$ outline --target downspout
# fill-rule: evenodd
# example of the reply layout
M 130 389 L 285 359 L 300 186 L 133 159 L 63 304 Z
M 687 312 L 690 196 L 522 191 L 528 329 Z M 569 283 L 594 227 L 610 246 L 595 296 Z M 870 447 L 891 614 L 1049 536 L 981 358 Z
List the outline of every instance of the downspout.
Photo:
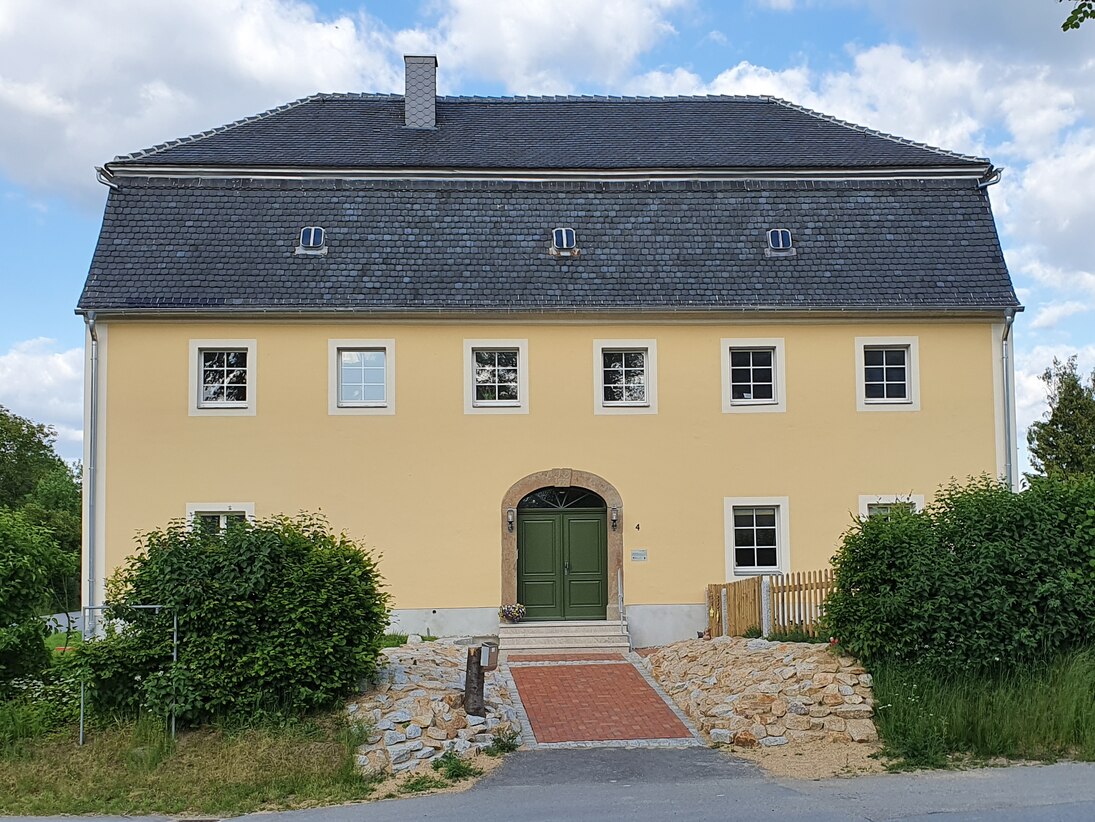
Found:
M 1010 336 L 1016 313 L 1015 308 L 1007 308 L 1005 314 L 1005 321 L 1001 339 L 1004 412 L 1005 476 L 1010 489 L 1016 490 L 1014 473 L 1013 446 L 1012 438 L 1013 430 L 1013 389 L 1011 377 L 1010 358 Z
M 90 438 L 88 453 L 88 463 L 85 475 L 88 491 L 88 509 L 87 592 L 86 605 L 93 606 L 101 604 L 96 601 L 96 560 L 98 547 L 97 540 L 97 487 L 99 410 L 98 406 L 99 386 L 99 369 L 98 340 L 95 311 L 90 311 L 84 316 L 91 342 L 90 357 L 90 397 L 89 430 L 87 434 Z M 87 609 L 84 613 L 84 635 L 87 639 L 95 634 L 97 611 Z

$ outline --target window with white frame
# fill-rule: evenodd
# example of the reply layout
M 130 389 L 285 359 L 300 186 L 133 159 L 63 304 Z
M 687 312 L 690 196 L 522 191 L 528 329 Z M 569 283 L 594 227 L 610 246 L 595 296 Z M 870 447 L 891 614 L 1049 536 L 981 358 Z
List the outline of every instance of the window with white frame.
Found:
M 519 352 L 515 349 L 486 349 L 478 348 L 473 351 L 475 393 L 473 402 L 477 405 L 518 405 L 520 401 L 519 362 Z
M 376 414 L 381 415 L 394 414 L 395 396 L 394 370 L 395 366 L 395 343 L 393 339 L 330 339 L 328 343 L 328 364 L 329 372 L 328 411 L 330 415 Z
M 920 410 L 919 388 L 918 337 L 861 337 L 856 339 L 856 368 L 857 408 L 862 411 L 879 410 L 899 411 Z
M 231 527 L 254 519 L 254 503 L 243 503 L 207 502 L 205 503 L 188 503 L 186 507 L 187 520 L 192 528 L 206 535 L 217 535 Z
M 648 353 L 646 349 L 602 349 L 602 400 L 605 405 L 648 405 L 647 382 L 647 363 Z
M 760 574 L 781 574 L 787 569 L 789 548 L 788 539 L 789 505 L 787 497 L 764 497 L 760 498 L 728 498 L 724 499 L 725 513 L 726 567 L 727 578 Z
M 256 406 L 255 387 L 256 357 L 256 344 L 254 340 L 190 340 L 190 361 L 189 414 L 194 415 L 254 415 Z
M 596 414 L 626 414 L 630 413 L 647 414 L 657 412 L 657 359 L 656 342 L 652 340 L 594 340 L 594 409 Z
M 528 365 L 527 340 L 465 340 L 465 413 L 528 413 Z
M 784 340 L 780 338 L 735 338 L 721 340 L 723 399 L 723 413 L 746 412 L 781 412 L 786 410 L 784 363 Z
M 887 495 L 860 495 L 859 500 L 859 515 L 864 518 L 872 518 L 877 517 L 885 519 L 889 518 L 893 510 L 900 508 L 915 513 L 924 510 L 925 499 L 924 495 L 916 494 L 910 494 L 896 495 L 891 494 Z

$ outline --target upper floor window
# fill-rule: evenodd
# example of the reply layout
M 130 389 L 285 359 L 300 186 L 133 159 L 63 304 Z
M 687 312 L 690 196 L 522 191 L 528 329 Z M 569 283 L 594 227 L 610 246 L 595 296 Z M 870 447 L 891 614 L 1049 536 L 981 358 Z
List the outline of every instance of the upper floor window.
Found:
M 201 349 L 201 391 L 200 406 L 205 407 L 227 406 L 234 407 L 247 405 L 247 393 L 248 354 L 247 350 Z
M 856 365 L 857 407 L 860 411 L 879 410 L 919 410 L 918 337 L 858 337 L 855 342 Z
M 394 339 L 328 339 L 329 380 L 328 413 L 332 415 L 389 415 L 394 413 L 395 391 L 394 373 L 395 343 Z
M 784 340 L 780 338 L 736 338 L 721 340 L 723 376 L 723 409 L 724 413 L 743 412 L 779 412 L 786 411 L 784 363 Z
M 656 344 L 654 340 L 595 340 L 594 344 L 595 392 L 595 413 L 657 413 Z
M 528 405 L 527 340 L 465 340 L 465 412 L 527 413 Z
M 254 415 L 256 406 L 255 388 L 256 354 L 256 345 L 254 340 L 190 340 L 190 371 L 189 414 L 194 415 Z
M 787 251 L 792 249 L 792 239 L 790 230 L 786 229 L 772 229 L 767 232 L 768 244 L 769 248 L 776 251 Z

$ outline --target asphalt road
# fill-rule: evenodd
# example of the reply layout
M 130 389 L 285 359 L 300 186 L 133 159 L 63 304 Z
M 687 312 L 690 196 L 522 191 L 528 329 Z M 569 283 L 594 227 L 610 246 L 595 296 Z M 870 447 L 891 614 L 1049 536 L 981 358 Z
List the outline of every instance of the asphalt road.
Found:
M 368 822 L 372 820 L 441 820 L 485 822 L 539 822 L 543 820 L 596 820 L 600 822 L 640 822 L 644 820 L 765 820 L 825 822 L 832 820 L 916 820 L 978 822 L 1090 822 L 1095 819 L 1095 764 L 1078 763 L 889 775 L 813 781 L 773 780 L 752 765 L 705 748 L 628 750 L 606 749 L 524 751 L 508 756 L 504 765 L 467 792 L 244 817 L 249 822 Z

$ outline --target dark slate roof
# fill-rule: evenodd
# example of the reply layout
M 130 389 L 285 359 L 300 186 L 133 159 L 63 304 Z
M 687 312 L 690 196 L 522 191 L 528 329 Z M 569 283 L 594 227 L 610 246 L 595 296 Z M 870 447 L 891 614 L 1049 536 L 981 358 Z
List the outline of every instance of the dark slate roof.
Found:
M 952 153 L 856 126 L 771 97 L 602 98 L 598 97 L 514 98 L 438 98 L 436 130 L 407 129 L 403 125 L 403 97 L 391 95 L 322 94 L 304 99 L 218 129 L 117 158 L 110 168 L 128 165 L 191 165 L 221 167 L 528 169 L 732 168 L 741 169 L 985 167 L 989 161 Z
M 973 180 L 549 182 L 514 181 L 212 180 L 149 178 L 121 179 L 123 187 L 110 193 L 101 234 L 79 308 L 104 309 L 444 311 L 578 309 L 854 309 L 873 310 L 1002 308 L 1018 305 L 1003 260 L 987 198 Z M 565 260 L 548 255 L 550 229 L 557 226 L 575 227 L 582 256 Z M 323 257 L 294 255 L 301 226 L 326 227 L 329 253 Z M 798 254 L 787 258 L 766 258 L 765 231 L 774 227 L 790 228 Z

